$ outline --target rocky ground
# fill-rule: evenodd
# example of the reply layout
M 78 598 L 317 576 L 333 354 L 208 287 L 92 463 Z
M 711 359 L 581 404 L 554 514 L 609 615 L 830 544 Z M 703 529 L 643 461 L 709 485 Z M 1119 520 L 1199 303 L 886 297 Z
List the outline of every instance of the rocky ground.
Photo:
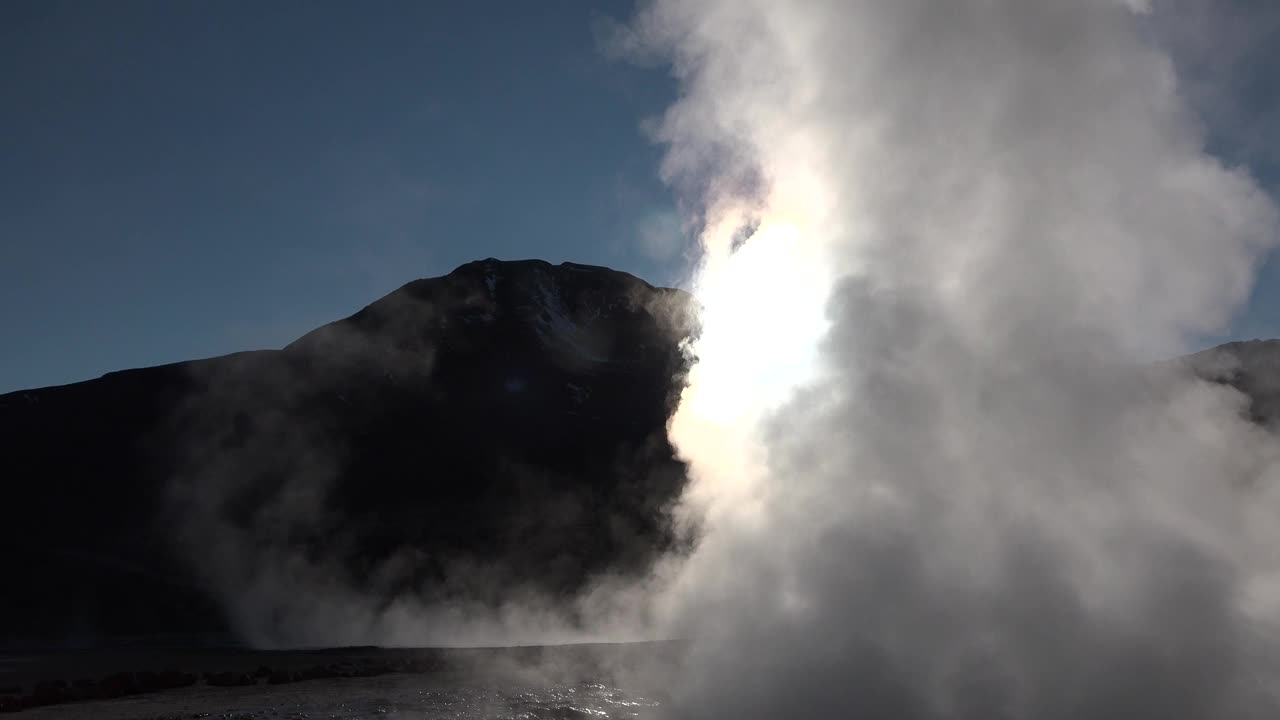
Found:
M 453 649 L 408 649 L 354 648 L 277 651 L 233 649 L 146 649 L 45 653 L 0 656 L 0 710 L 28 712 L 37 717 L 68 717 L 72 711 L 83 717 L 181 717 L 185 713 L 206 713 L 219 706 L 254 707 L 290 706 L 319 696 L 382 697 L 390 690 L 402 697 L 407 687 L 440 691 L 462 687 L 573 686 L 585 683 L 615 683 L 620 678 L 653 678 L 675 663 L 684 646 L 679 641 L 539 647 Z M 57 706 L 54 714 L 33 711 Z

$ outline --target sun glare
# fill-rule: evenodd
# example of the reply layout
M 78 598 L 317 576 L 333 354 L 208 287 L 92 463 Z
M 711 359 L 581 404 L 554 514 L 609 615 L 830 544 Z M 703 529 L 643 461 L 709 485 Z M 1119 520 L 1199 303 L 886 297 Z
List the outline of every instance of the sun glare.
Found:
M 757 421 L 757 415 L 777 407 L 798 386 L 813 375 L 817 342 L 827 328 L 823 310 L 828 288 L 821 268 L 814 266 L 813 258 L 804 252 L 797 226 L 790 223 L 763 224 L 741 247 L 708 265 L 696 293 L 703 308 L 703 335 L 695 346 L 698 355 L 696 397 L 688 398 L 696 412 L 718 422 L 729 422 L 746 417 Z
M 765 218 L 743 242 L 733 243 L 732 222 L 705 238 L 708 254 L 694 290 L 702 309 L 702 335 L 694 346 L 698 359 L 673 421 L 671 435 L 683 453 L 699 470 L 702 491 L 714 495 L 748 490 L 761 467 L 756 435 L 761 421 L 815 375 L 818 343 L 829 327 L 823 310 L 830 287 L 830 269 L 824 266 L 812 240 L 799 222 Z M 697 462 L 714 457 L 714 463 Z

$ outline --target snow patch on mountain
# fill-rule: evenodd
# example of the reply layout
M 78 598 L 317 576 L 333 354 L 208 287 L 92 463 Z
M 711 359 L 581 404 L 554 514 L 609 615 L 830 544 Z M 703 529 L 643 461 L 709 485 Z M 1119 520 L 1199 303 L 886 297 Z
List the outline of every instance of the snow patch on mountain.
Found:
M 589 325 L 600 318 L 599 308 L 593 308 L 581 323 L 575 319 L 567 308 L 558 286 L 540 274 L 536 287 L 539 311 L 535 317 L 535 330 L 543 342 L 550 346 L 558 345 L 572 350 L 576 355 L 591 362 L 602 363 L 607 361 L 590 342 L 590 333 L 583 325 Z

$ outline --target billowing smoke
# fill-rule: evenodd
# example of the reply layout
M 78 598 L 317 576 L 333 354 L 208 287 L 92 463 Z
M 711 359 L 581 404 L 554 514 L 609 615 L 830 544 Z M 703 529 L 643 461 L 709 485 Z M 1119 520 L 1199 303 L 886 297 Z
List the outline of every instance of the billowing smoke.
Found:
M 690 717 L 1035 718 L 1273 718 L 1280 705 L 1280 489 L 1279 440 L 1242 418 L 1245 398 L 1154 360 L 1186 351 L 1201 334 L 1220 330 L 1247 295 L 1256 262 L 1275 240 L 1277 211 L 1245 171 L 1214 159 L 1148 14 L 1161 8 L 1116 0 L 659 0 L 643 7 L 624 40 L 630 50 L 670 60 L 683 90 L 657 131 L 669 148 L 663 172 L 686 197 L 698 197 L 704 259 L 697 283 L 705 311 L 696 367 L 670 432 L 697 477 L 685 505 L 706 521 L 709 534 L 676 579 L 669 599 L 675 631 L 699 637 L 671 712 Z
M 235 637 L 259 647 L 359 645 L 501 645 L 637 638 L 639 625 L 649 593 L 617 591 L 644 576 L 654 559 L 686 545 L 669 529 L 665 507 L 678 499 L 686 480 L 662 425 L 675 401 L 685 357 L 672 336 L 687 336 L 687 294 L 661 290 L 612 271 L 484 260 L 442 278 L 411 283 L 346 319 L 318 329 L 280 351 L 247 354 L 187 365 L 188 389 L 154 444 L 173 448 L 165 510 L 180 558 L 219 604 Z

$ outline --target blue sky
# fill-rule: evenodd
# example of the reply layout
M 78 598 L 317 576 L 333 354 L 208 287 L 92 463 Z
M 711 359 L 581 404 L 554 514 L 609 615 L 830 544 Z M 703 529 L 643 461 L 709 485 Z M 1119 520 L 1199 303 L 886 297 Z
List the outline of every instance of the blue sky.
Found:
M 593 31 L 602 17 L 626 18 L 630 2 L 384 2 L 35 2 L 0 3 L 0 237 L 0 391 L 80 380 L 118 369 L 284 344 L 315 326 L 346 315 L 411 279 L 442 274 L 471 259 L 536 257 L 611 265 L 662 283 L 676 279 L 679 248 L 640 241 L 671 224 L 673 201 L 656 177 L 661 150 L 645 139 L 639 123 L 669 103 L 675 88 L 663 72 L 610 61 L 601 54 Z
M 345 316 L 410 279 L 441 274 L 471 259 L 537 257 L 609 265 L 663 284 L 677 280 L 684 266 L 671 195 L 656 178 L 661 151 L 640 132 L 641 121 L 662 111 L 676 91 L 665 72 L 608 60 L 600 51 L 593 31 L 602 17 L 626 18 L 631 2 L 469 0 L 465 2 L 131 1 L 8 0 L 0 9 L 0 328 L 0 391 L 77 381 L 117 369 L 282 345 L 319 324 Z M 1257 71 L 1232 81 L 1238 112 L 1224 114 L 1216 131 L 1224 154 L 1251 163 L 1268 183 L 1276 176 L 1252 133 L 1247 152 L 1228 132 L 1244 117 L 1268 117 L 1275 74 Z M 1225 337 L 1280 336 L 1280 268 L 1267 266 L 1254 300 Z M 1250 67 L 1275 67 L 1266 59 L 1250 58 Z

